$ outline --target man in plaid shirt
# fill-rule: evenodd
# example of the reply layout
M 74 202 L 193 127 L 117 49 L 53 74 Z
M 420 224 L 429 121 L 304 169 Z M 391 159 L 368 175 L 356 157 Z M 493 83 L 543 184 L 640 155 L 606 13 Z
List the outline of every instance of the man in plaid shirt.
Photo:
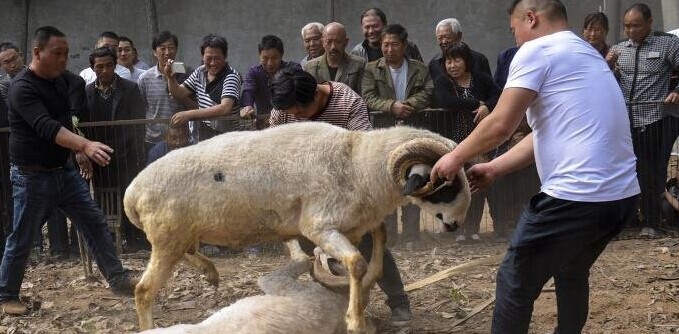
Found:
M 638 3 L 628 8 L 624 16 L 624 32 L 629 39 L 612 46 L 605 60 L 614 69 L 626 101 L 631 122 L 634 148 L 637 159 L 637 169 L 641 190 L 641 212 L 643 216 L 641 236 L 654 237 L 660 233 L 657 229 L 661 219 L 660 197 L 662 193 L 667 173 L 666 169 L 673 144 L 679 133 L 679 122 L 676 117 L 666 116 L 673 108 L 676 113 L 679 102 L 679 87 L 670 87 L 670 78 L 673 70 L 679 68 L 679 38 L 670 34 L 652 31 L 652 18 L 650 9 L 646 4 Z

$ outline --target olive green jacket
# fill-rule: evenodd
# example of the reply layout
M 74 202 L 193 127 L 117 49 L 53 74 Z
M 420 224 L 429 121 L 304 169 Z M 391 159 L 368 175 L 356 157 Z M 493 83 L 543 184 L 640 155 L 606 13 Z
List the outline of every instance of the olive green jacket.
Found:
M 335 78 L 331 80 L 327 58 L 327 54 L 320 56 L 309 61 L 304 65 L 304 69 L 317 79 L 318 83 L 329 81 L 341 82 L 347 85 L 359 95 L 362 93 L 361 86 L 365 65 L 365 60 L 356 56 L 345 53 L 344 56 L 339 65 Z
M 396 101 L 393 81 L 388 66 L 383 58 L 366 64 L 362 85 L 362 95 L 366 102 L 368 109 L 372 111 L 377 111 L 390 112 L 391 107 Z M 433 88 L 433 84 L 427 67 L 421 62 L 415 60 L 407 59 L 408 63 L 408 72 L 406 92 L 407 99 L 404 102 L 411 106 L 417 112 L 427 108 L 430 104 Z

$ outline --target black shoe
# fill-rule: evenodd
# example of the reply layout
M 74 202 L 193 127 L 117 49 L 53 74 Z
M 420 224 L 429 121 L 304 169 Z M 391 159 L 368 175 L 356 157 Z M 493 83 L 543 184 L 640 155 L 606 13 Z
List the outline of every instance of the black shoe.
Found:
M 390 322 L 392 325 L 399 326 L 405 325 L 407 323 L 412 319 L 412 314 L 410 308 L 407 306 L 397 306 L 391 310 Z
M 52 251 L 50 252 L 50 256 L 52 259 L 57 261 L 68 260 L 70 256 L 69 251 L 65 250 L 67 251 Z
M 140 280 L 138 277 L 131 275 L 126 275 L 123 279 L 116 283 L 109 286 L 111 290 L 115 295 L 134 297 L 135 293 L 135 289 Z

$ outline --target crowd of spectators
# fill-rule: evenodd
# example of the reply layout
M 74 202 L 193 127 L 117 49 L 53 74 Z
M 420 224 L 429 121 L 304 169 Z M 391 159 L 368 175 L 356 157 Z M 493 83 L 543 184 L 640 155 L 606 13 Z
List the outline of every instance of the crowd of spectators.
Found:
M 364 39 L 348 52 L 347 28 L 339 22 L 305 24 L 300 32 L 306 56 L 298 62 L 284 60 L 284 42 L 275 35 L 264 35 L 258 44 L 258 62 L 249 67 L 244 78 L 228 61 L 229 44 L 224 36 L 207 34 L 200 45 L 201 62 L 195 69 L 176 60 L 179 39 L 169 31 L 159 32 L 152 41 L 154 64 L 150 66 L 139 57 L 133 40 L 110 31 L 101 33 L 89 58 L 89 66 L 76 75 L 65 70 L 62 75 L 69 102 L 68 110 L 77 122 L 109 122 L 147 119 L 146 124 L 121 124 L 81 128 L 80 134 L 89 140 L 112 147 L 111 163 L 93 164 L 86 156 L 75 157 L 81 175 L 92 182 L 94 188 L 117 188 L 120 195 L 140 170 L 169 151 L 230 131 L 255 130 L 297 121 L 323 121 L 354 130 L 404 125 L 425 127 L 458 142 L 465 139 L 498 103 L 518 47 L 509 48 L 497 55 L 497 69 L 492 77 L 487 57 L 463 40 L 462 25 L 458 19 L 448 17 L 437 24 L 432 38 L 441 49 L 426 65 L 418 48 L 408 37 L 407 29 L 401 24 L 388 24 L 386 15 L 380 8 L 368 8 L 360 17 Z M 672 145 L 679 134 L 679 121 L 671 113 L 679 104 L 679 86 L 670 80 L 679 67 L 679 37 L 652 30 L 652 14 L 645 4 L 634 4 L 625 13 L 623 20 L 626 39 L 613 45 L 607 45 L 608 19 L 602 12 L 586 15 L 581 35 L 601 56 L 591 62 L 606 62 L 617 78 L 628 107 L 639 180 L 642 190 L 638 224 L 641 237 L 662 236 L 663 229 L 677 225 L 679 206 L 676 178 L 665 184 Z M 489 207 L 496 239 L 506 240 L 521 209 L 521 204 L 541 188 L 535 166 L 516 171 L 490 188 L 474 194 L 466 224 L 456 241 L 480 241 L 479 229 L 486 201 Z M 22 51 L 10 42 L 0 45 L 0 65 L 6 74 L 0 77 L 0 127 L 7 126 L 11 100 L 14 78 L 31 71 L 24 65 Z M 75 244 L 71 235 L 70 245 L 63 209 L 46 213 L 52 252 L 63 253 Z M 509 140 L 478 157 L 478 161 L 490 161 L 505 152 L 531 132 L 525 117 Z M 400 209 L 404 235 L 419 235 L 420 209 L 413 204 Z M 145 246 L 144 235 L 123 218 L 123 232 L 127 251 Z M 7 156 L 7 137 L 0 141 L 2 171 L 22 163 Z M 11 233 L 14 206 L 3 197 L 3 228 Z M 385 219 L 392 234 L 396 231 L 396 212 Z M 33 247 L 42 248 L 41 233 L 35 233 Z M 9 175 L 1 175 L 0 186 L 10 188 Z M 369 119 L 355 114 L 366 110 L 372 115 Z M 37 170 L 53 168 L 36 162 Z M 409 309 L 400 318 L 410 318 Z M 284 81 L 285 75 L 298 79 Z M 219 116 L 233 116 L 225 120 Z
M 409 41 L 406 28 L 399 24 L 388 24 L 386 14 L 380 8 L 369 8 L 360 16 L 364 39 L 348 52 L 347 28 L 339 22 L 328 23 L 310 22 L 301 28 L 302 45 L 307 53 L 299 62 L 284 60 L 283 40 L 274 35 L 263 36 L 258 44 L 259 61 L 248 69 L 244 78 L 228 62 L 228 41 L 222 36 L 207 34 L 200 47 L 202 60 L 197 69 L 175 61 L 179 44 L 177 36 L 168 31 L 159 32 L 151 41 L 155 64 L 149 65 L 139 57 L 134 42 L 129 38 L 107 31 L 101 33 L 90 56 L 90 66 L 79 72 L 83 82 L 70 72 L 72 112 L 82 122 L 146 119 L 150 121 L 145 126 L 123 125 L 84 128 L 83 135 L 114 147 L 113 165 L 103 168 L 94 167 L 82 174 L 92 174 L 94 187 L 120 187 L 121 192 L 146 162 L 157 158 L 158 152 L 172 149 L 174 145 L 153 148 L 165 142 L 169 128 L 189 126 L 188 144 L 228 131 L 262 129 L 290 115 L 280 110 L 269 120 L 259 116 L 257 120 L 248 119 L 272 112 L 270 83 L 276 73 L 285 69 L 305 69 L 319 82 L 342 82 L 365 99 L 374 128 L 403 124 L 429 128 L 458 142 L 462 141 L 484 117 L 491 113 L 507 78 L 511 61 L 518 48 L 510 48 L 498 54 L 496 71 L 492 77 L 487 57 L 463 41 L 462 25 L 457 18 L 447 18 L 437 23 L 433 37 L 441 49 L 425 66 L 417 45 Z M 640 180 L 643 189 L 639 222 L 644 236 L 658 236 L 665 220 L 660 207 L 665 196 L 655 196 L 662 192 L 669 155 L 679 129 L 676 118 L 666 116 L 672 102 L 664 99 L 677 87 L 669 82 L 671 74 L 677 67 L 677 37 L 651 30 L 652 18 L 647 5 L 635 4 L 623 16 L 627 39 L 614 45 L 607 45 L 608 19 L 603 12 L 590 13 L 584 19 L 582 38 L 598 51 L 615 72 L 629 104 Z M 488 190 L 474 195 L 466 227 L 457 240 L 479 241 L 479 226 L 486 200 L 494 223 L 495 236 L 502 240 L 507 237 L 522 202 L 540 187 L 535 168 L 529 167 Z M 25 68 L 22 52 L 11 43 L 1 43 L 0 48 L 0 63 L 6 74 L 0 77 L 0 99 L 7 103 L 10 80 Z M 504 152 L 531 131 L 525 121 L 509 141 L 479 158 L 486 161 Z M 405 232 L 419 229 L 419 208 L 407 205 L 400 211 Z M 125 243 L 132 249 L 144 238 L 126 223 Z M 65 218 L 58 212 L 48 220 L 51 230 L 65 224 Z M 215 121 L 213 117 L 239 114 L 241 120 Z M 4 218 L 11 217 L 11 205 L 3 203 Z M 634 57 L 638 49 L 649 48 L 647 57 Z M 7 126 L 6 110 L 2 110 L 0 126 Z M 8 162 L 7 149 L 3 149 L 3 164 Z M 63 244 L 54 245 L 61 253 L 66 249 Z M 426 120 L 422 115 L 429 107 L 438 111 L 428 111 Z M 518 187 L 522 189 L 519 196 L 512 196 Z M 9 186 L 6 175 L 2 181 L 3 186 Z M 69 240 L 66 235 L 54 240 Z M 386 220 L 395 222 L 396 214 Z M 168 117 L 170 122 L 156 121 Z M 84 93 L 75 87 L 85 87 Z

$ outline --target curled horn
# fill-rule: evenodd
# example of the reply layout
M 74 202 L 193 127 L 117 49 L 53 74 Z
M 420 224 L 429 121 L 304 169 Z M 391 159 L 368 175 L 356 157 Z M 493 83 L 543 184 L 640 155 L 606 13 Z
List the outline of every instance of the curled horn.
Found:
M 452 150 L 454 146 L 447 143 L 429 138 L 418 138 L 406 142 L 400 145 L 389 154 L 387 162 L 387 170 L 393 181 L 401 188 L 405 186 L 407 181 L 408 171 L 411 167 L 417 164 L 424 164 L 432 166 L 444 155 Z M 423 196 L 428 191 L 422 187 L 414 192 L 411 196 Z
M 349 281 L 349 277 L 344 273 L 342 273 L 346 275 L 339 276 L 332 273 L 327 263 L 322 263 L 324 262 L 320 254 L 315 254 L 315 260 L 311 272 L 311 276 L 319 283 L 325 287 L 334 291 L 348 291 L 350 282 Z M 325 260 L 327 261 L 327 256 Z

